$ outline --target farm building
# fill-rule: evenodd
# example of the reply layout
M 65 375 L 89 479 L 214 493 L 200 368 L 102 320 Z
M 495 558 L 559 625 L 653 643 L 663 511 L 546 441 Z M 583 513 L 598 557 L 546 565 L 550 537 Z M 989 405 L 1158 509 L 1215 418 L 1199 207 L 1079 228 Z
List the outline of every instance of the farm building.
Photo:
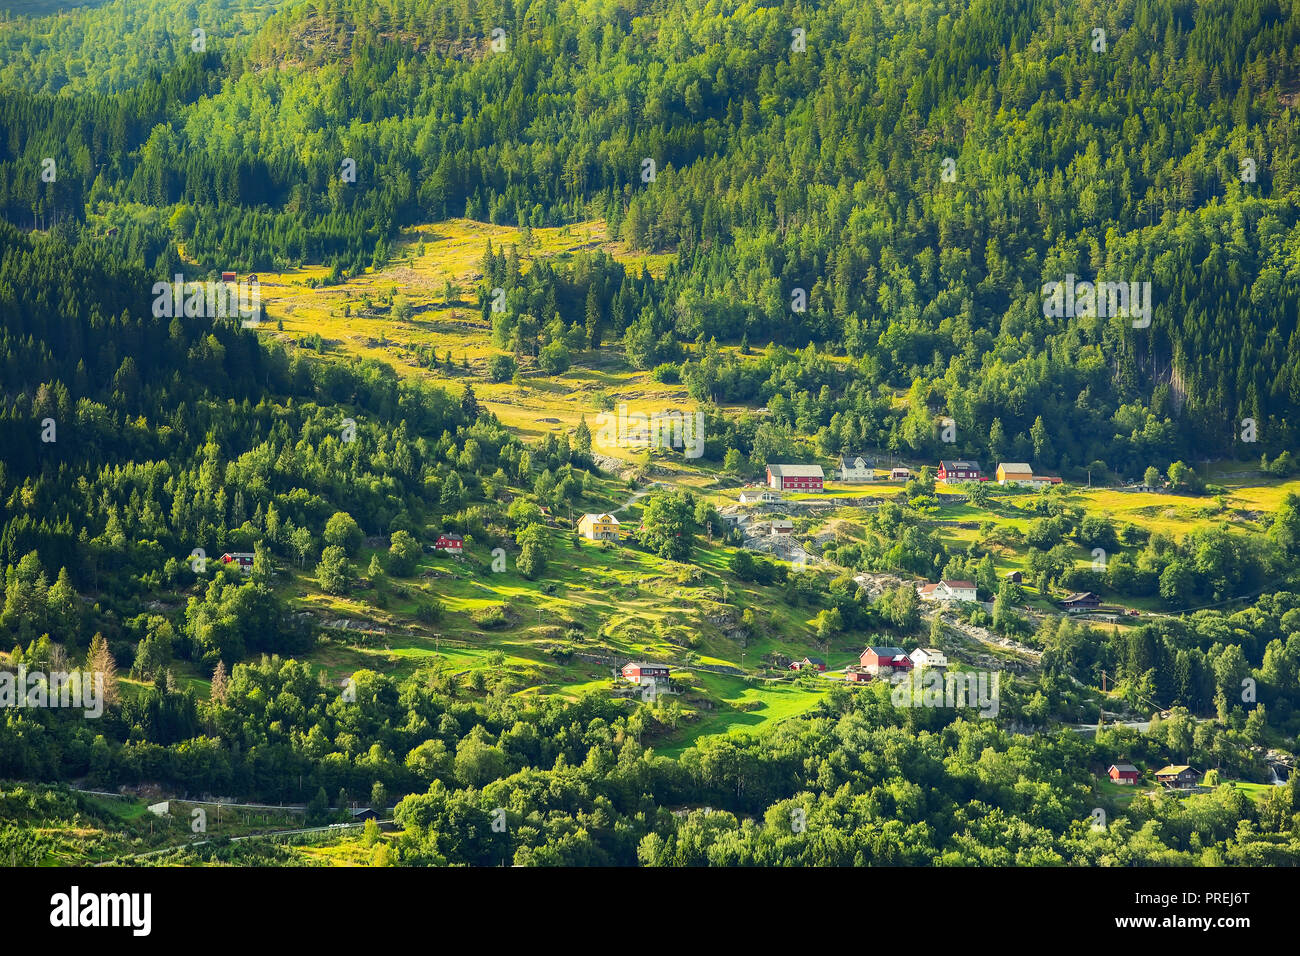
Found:
M 812 669 L 822 672 L 826 670 L 826 662 L 820 658 L 807 656 L 800 660 L 792 661 L 788 666 L 788 670 L 801 671 L 805 669 Z
M 762 489 L 760 490 L 745 490 L 740 492 L 739 499 L 739 504 L 745 504 L 770 503 L 782 501 L 782 493 L 768 489 Z
M 897 672 L 904 672 L 912 670 L 913 663 L 904 650 L 899 647 L 887 646 L 868 646 L 860 656 L 860 664 L 870 675 L 887 677 Z
M 894 467 L 890 473 L 890 481 L 906 481 L 910 479 L 911 475 L 910 470 L 904 467 Z
M 1013 462 L 998 463 L 995 475 L 999 485 L 1008 486 L 1041 487 L 1061 483 L 1061 479 L 1056 477 L 1036 475 L 1029 464 Z
M 850 665 L 845 668 L 845 681 L 851 683 L 868 683 L 873 680 L 873 676 L 862 664 Z
M 776 464 L 767 466 L 768 486 L 774 489 L 784 491 L 820 492 L 824 490 L 824 472 L 820 465 Z
M 1140 780 L 1140 773 L 1136 767 L 1130 764 L 1124 763 L 1112 765 L 1108 771 L 1108 775 L 1112 781 L 1119 784 L 1130 785 L 1136 785 Z

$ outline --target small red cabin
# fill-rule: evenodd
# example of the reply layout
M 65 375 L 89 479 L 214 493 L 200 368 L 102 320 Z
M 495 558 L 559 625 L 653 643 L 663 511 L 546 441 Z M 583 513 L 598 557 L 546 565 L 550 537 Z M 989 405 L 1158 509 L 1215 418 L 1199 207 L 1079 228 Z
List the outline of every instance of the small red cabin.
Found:
M 435 550 L 444 551 L 450 554 L 458 556 L 463 553 L 463 537 L 458 534 L 442 533 L 435 542 Z
M 1111 780 L 1118 784 L 1133 785 L 1138 783 L 1140 779 L 1140 773 L 1136 767 L 1130 764 L 1124 763 L 1112 765 L 1107 772 Z

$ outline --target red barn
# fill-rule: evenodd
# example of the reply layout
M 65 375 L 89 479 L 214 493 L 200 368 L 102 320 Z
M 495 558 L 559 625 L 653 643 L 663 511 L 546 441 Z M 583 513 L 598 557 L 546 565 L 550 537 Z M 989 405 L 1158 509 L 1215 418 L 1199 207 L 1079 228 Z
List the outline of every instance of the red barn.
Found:
M 1111 780 L 1119 784 L 1132 785 L 1137 784 L 1140 779 L 1140 773 L 1135 766 L 1125 763 L 1112 765 L 1107 772 Z
M 227 283 L 233 283 L 237 281 L 237 273 L 232 271 L 223 271 L 221 274 L 221 281 Z
M 914 666 L 911 660 L 902 648 L 889 646 L 868 646 L 860 656 L 860 665 L 870 673 L 877 676 L 883 675 L 887 676 L 899 671 L 910 671 Z
M 776 490 L 789 491 L 820 492 L 824 490 L 824 473 L 821 465 L 772 464 L 767 466 L 768 485 Z
M 435 544 L 435 549 L 439 551 L 443 551 L 454 556 L 460 556 L 463 552 L 463 537 L 458 534 L 444 533 L 440 534 Z

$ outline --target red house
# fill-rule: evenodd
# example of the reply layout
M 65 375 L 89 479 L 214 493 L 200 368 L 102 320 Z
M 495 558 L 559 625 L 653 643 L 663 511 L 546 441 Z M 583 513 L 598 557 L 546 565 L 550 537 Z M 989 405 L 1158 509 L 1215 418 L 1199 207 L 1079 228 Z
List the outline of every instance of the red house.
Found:
M 860 656 L 860 664 L 871 674 L 875 676 L 888 676 L 900 671 L 910 671 L 914 666 L 911 660 L 902 648 L 889 646 L 868 646 Z
M 255 556 L 254 553 L 233 552 L 223 554 L 220 559 L 223 564 L 237 564 L 243 573 L 248 573 L 252 571 Z
M 870 683 L 873 679 L 873 675 L 860 665 L 848 665 L 845 669 L 845 681 L 851 683 Z
M 665 665 L 652 664 L 639 662 L 629 662 L 621 668 L 622 676 L 633 683 L 639 684 L 665 682 L 669 680 L 669 668 Z
M 443 551 L 453 556 L 461 556 L 463 553 L 463 537 L 458 534 L 444 533 L 440 534 L 435 544 L 435 549 L 439 551 Z
M 826 664 L 822 659 L 814 657 L 805 657 L 805 658 L 791 662 L 787 669 L 794 671 L 800 671 L 804 669 L 814 669 L 823 673 L 826 669 Z
M 1112 765 L 1107 772 L 1111 780 L 1118 784 L 1133 785 L 1137 784 L 1140 779 L 1140 773 L 1135 766 L 1125 763 Z
M 983 480 L 980 467 L 977 462 L 966 460 L 941 460 L 936 476 L 936 480 L 947 483 L 954 482 Z
M 223 271 L 221 274 L 221 282 L 232 283 L 237 281 L 237 273 L 232 271 Z
M 767 468 L 768 485 L 775 490 L 790 491 L 819 492 L 824 491 L 824 474 L 821 465 L 771 464 Z

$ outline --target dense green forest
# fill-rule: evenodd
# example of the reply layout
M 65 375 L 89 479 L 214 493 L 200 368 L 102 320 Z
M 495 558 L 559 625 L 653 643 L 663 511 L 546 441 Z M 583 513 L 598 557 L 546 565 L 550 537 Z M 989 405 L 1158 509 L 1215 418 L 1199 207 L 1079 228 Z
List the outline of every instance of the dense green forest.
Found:
M 20 20 L 7 34 L 27 59 L 10 61 L 0 113 L 0 210 L 21 226 L 101 213 L 127 259 L 169 275 L 176 237 L 210 269 L 327 260 L 346 272 L 364 268 L 403 224 L 457 216 L 542 225 L 601 215 L 634 246 L 676 251 L 674 268 L 620 311 L 613 307 L 623 285 L 601 281 L 596 297 L 607 342 L 622 344 L 633 364 L 673 361 L 696 339 L 810 342 L 855 360 L 838 375 L 809 374 L 791 399 L 832 390 L 807 416 L 820 428 L 842 413 L 833 440 L 933 451 L 938 413 L 957 422 L 957 451 L 988 456 L 1032 451 L 1063 472 L 1099 459 L 1126 474 L 1198 453 L 1277 451 L 1294 443 L 1295 364 L 1297 135 L 1289 114 L 1300 83 L 1295 58 L 1300 20 L 1288 2 L 1056 4 L 998 1 L 895 7 L 847 2 L 717 7 L 694 2 L 413 4 L 363 1 L 219 13 L 204 53 L 185 48 L 182 25 L 210 18 L 188 6 L 153 43 L 106 51 L 65 84 L 49 76 L 72 42 Z M 1040 286 L 1067 275 L 1152 283 L 1155 315 L 1149 329 L 1132 329 L 1124 319 L 1042 320 Z M 759 374 L 695 356 L 698 389 L 722 400 Z M 875 405 L 884 387 L 910 389 L 907 416 L 883 416 Z M 565 321 L 582 321 L 587 287 L 570 301 L 556 297 Z M 137 202 L 163 210 L 149 229 L 123 207 Z M 83 14 L 107 34 L 121 3 Z M 1239 441 L 1243 418 L 1258 422 L 1258 447 Z M 1038 417 L 1055 437 L 1050 449 L 1030 434 Z M 61 172 L 51 184 L 38 176 L 47 155 Z M 793 289 L 805 290 L 807 311 L 791 312 Z M 491 29 L 506 30 L 506 50 L 493 52 Z M 344 159 L 356 161 L 355 184 L 339 175 Z M 806 30 L 802 52 L 791 50 L 793 29 Z

